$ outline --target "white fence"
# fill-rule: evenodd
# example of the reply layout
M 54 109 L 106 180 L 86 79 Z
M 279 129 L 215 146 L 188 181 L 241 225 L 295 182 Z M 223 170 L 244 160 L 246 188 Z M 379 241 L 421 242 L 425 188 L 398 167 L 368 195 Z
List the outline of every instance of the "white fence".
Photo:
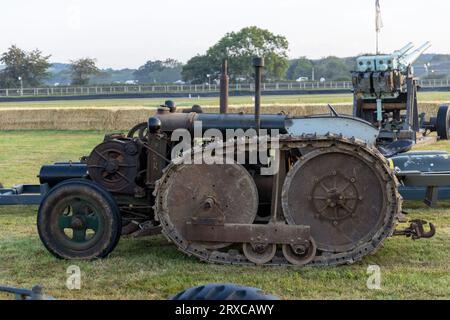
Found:
M 68 96 L 91 95 L 114 94 L 156 93 L 182 93 L 191 94 L 213 92 L 218 92 L 220 88 L 218 84 L 204 85 L 125 85 L 103 86 L 69 87 L 18 88 L 10 89 L 0 89 L 0 97 L 35 96 Z M 265 91 L 316 90 L 352 89 L 352 82 L 348 81 L 328 81 L 324 82 L 294 82 L 272 83 L 264 83 L 261 88 Z M 419 85 L 425 88 L 437 88 L 450 87 L 450 79 L 438 80 L 420 80 Z M 239 91 L 254 91 L 254 84 L 230 84 L 230 90 Z

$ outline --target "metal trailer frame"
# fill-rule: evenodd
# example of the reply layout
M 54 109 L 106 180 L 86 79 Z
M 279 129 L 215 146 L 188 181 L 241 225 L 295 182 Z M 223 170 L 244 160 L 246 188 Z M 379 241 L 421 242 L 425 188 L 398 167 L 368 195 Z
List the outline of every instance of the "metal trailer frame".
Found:
M 18 185 L 11 188 L 0 188 L 0 205 L 40 205 L 41 202 L 45 195 L 50 189 L 49 184 L 43 184 L 39 185 Z
M 43 292 L 43 287 L 39 285 L 34 285 L 31 290 L 27 289 L 8 287 L 4 286 L 0 286 L 0 292 L 11 294 L 15 296 L 15 300 L 55 300 L 55 298 L 51 296 L 45 295 Z
M 403 185 L 398 189 L 405 200 L 423 200 L 425 204 L 431 207 L 436 207 L 438 200 L 450 200 L 450 188 L 449 184 L 450 172 L 434 172 L 408 171 L 397 173 L 397 177 L 402 181 Z

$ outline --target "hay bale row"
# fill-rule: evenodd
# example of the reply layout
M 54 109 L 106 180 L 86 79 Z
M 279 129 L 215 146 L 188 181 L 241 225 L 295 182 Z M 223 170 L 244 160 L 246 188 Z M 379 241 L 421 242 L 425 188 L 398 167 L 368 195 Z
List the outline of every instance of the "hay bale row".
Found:
M 145 121 L 155 113 L 155 109 L 142 107 L 110 108 L 71 108 L 65 107 L 63 108 L 10 108 L 0 109 L 0 130 L 13 130 L 36 129 L 59 130 L 126 130 L 138 123 Z M 288 113 L 294 116 L 303 116 L 330 112 L 325 105 L 312 104 L 310 105 L 290 105 L 286 106 L 276 105 L 264 105 L 262 109 L 262 113 L 276 113 L 283 112 Z M 420 112 L 425 112 L 430 115 L 435 115 L 440 103 L 423 103 L 420 107 Z M 233 113 L 241 112 L 253 114 L 253 106 L 249 105 L 231 106 L 229 112 Z M 348 104 L 338 104 L 334 106 L 338 112 L 344 114 L 352 114 L 352 106 Z M 211 112 L 215 113 L 219 112 L 219 107 L 208 106 L 203 108 L 205 112 Z

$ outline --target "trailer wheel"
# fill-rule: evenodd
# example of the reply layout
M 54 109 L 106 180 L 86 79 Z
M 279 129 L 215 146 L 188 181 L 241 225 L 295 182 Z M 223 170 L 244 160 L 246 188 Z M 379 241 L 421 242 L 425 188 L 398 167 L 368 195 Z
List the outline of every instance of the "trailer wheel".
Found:
M 108 192 L 89 180 L 76 179 L 63 182 L 53 188 L 43 200 L 39 208 L 37 222 L 39 236 L 45 247 L 56 257 L 64 259 L 81 259 L 86 260 L 98 258 L 105 258 L 116 246 L 120 238 L 122 225 L 120 211 L 113 197 Z
M 450 138 L 450 107 L 445 105 L 440 107 L 437 115 L 436 124 L 436 129 L 437 133 L 441 140 L 449 140 Z

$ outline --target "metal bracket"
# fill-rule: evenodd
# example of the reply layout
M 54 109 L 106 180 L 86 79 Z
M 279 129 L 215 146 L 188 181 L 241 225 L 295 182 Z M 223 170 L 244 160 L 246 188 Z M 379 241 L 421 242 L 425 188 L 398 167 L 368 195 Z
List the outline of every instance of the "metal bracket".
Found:
M 198 210 L 193 214 L 191 219 L 194 224 L 217 225 L 222 225 L 225 221 L 225 217 L 215 198 L 211 196 L 206 198 L 200 206 Z
M 438 187 L 432 186 L 428 186 L 426 189 L 426 194 L 424 199 L 424 203 L 428 206 L 432 208 L 435 208 L 437 205 L 439 193 L 439 191 Z
M 327 105 L 330 110 L 331 115 L 335 117 L 340 117 L 339 113 L 336 110 L 331 104 L 329 104 Z
M 260 224 L 232 224 L 216 225 L 194 224 L 191 222 L 186 222 L 186 239 L 190 241 L 201 241 L 214 242 L 237 243 L 278 244 L 304 245 L 310 238 L 310 226 L 290 225 L 278 223 L 272 223 L 264 225 Z

